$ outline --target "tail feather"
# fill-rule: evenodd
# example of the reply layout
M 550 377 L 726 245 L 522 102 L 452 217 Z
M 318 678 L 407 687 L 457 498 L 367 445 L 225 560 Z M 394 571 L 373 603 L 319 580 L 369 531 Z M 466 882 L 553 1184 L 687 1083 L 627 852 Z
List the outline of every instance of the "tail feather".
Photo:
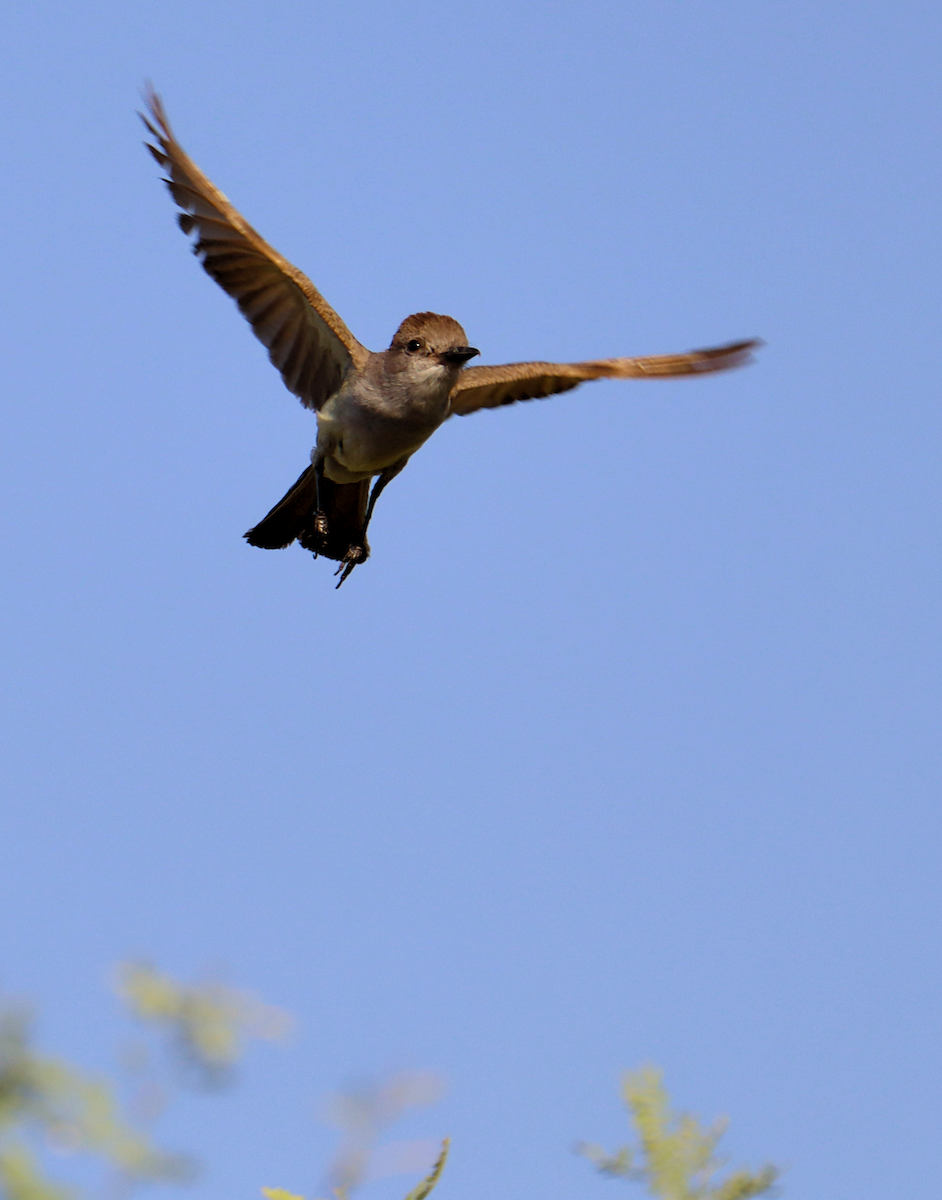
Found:
M 370 480 L 366 479 L 356 483 L 337 484 L 325 478 L 321 482 L 321 507 L 327 518 L 327 538 L 317 533 L 313 526 L 313 510 L 304 529 L 298 535 L 298 540 L 304 549 L 337 561 L 342 561 L 352 545 L 362 546 L 365 553 L 360 562 L 369 556 L 369 547 L 362 535 L 365 520 L 370 488 Z
M 351 544 L 364 545 L 367 557 L 370 549 L 361 541 L 361 533 L 365 519 L 370 483 L 368 479 L 356 483 L 337 484 L 322 476 L 320 487 L 321 507 L 327 518 L 327 536 L 320 535 L 313 526 L 317 506 L 317 485 L 314 468 L 309 466 L 279 503 L 254 527 L 243 536 L 252 546 L 269 549 L 285 548 L 297 539 L 304 549 L 336 561 L 343 560 Z
M 280 549 L 289 546 L 309 524 L 316 508 L 317 490 L 314 468 L 310 465 L 286 494 L 259 523 L 244 535 L 250 544 L 259 548 Z

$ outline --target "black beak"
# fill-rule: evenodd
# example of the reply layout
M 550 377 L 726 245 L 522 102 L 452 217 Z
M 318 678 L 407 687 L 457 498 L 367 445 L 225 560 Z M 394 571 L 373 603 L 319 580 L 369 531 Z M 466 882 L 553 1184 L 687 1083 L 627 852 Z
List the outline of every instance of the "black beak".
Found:
M 479 355 L 480 351 L 475 348 L 466 346 L 462 347 L 456 347 L 444 352 L 440 355 L 441 359 L 446 362 L 453 365 L 463 365 L 472 358 Z

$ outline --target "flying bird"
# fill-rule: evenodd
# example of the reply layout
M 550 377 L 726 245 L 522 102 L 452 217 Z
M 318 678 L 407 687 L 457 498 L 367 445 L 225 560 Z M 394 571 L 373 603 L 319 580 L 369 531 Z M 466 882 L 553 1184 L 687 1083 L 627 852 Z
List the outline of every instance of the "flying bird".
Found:
M 244 536 L 255 547 L 280 550 L 297 540 L 304 549 L 338 562 L 339 586 L 370 554 L 367 531 L 378 496 L 426 440 L 450 417 L 561 393 L 598 378 L 661 378 L 717 372 L 745 365 L 759 341 L 747 340 L 681 354 L 615 358 L 575 363 L 526 362 L 495 366 L 466 366 L 478 353 L 454 318 L 429 312 L 413 314 L 402 321 L 387 350 L 373 353 L 361 344 L 308 278 L 267 243 L 190 159 L 175 138 L 159 96 L 149 90 L 146 99 L 151 117 L 140 115 L 156 144 L 144 143 L 167 174 L 166 183 L 179 209 L 178 222 L 207 273 L 235 300 L 287 386 L 317 417 L 317 437 L 309 465 L 279 503 Z

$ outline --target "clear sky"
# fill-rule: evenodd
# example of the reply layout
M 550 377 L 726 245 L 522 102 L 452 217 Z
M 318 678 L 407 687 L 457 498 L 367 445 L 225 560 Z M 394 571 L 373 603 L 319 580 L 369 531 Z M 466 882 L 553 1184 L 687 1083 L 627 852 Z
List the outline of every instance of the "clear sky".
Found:
M 597 1200 L 619 1193 L 569 1152 L 575 1138 L 619 1141 L 618 1074 L 649 1059 L 663 1065 L 676 1102 L 706 1116 L 729 1113 L 733 1161 L 784 1163 L 789 1200 L 936 1197 L 940 1170 L 939 464 L 940 444 L 940 8 L 927 2 L 599 0 L 593 4 L 517 3 L 32 2 L 4 16 L 2 568 L 4 707 L 0 825 L 0 969 L 4 989 L 35 1001 L 44 1050 L 108 1067 L 118 1026 L 105 980 L 117 959 L 143 954 L 184 978 L 215 967 L 296 1014 L 296 1040 L 253 1052 L 232 1095 L 185 1105 L 162 1139 L 203 1153 L 208 1169 L 193 1198 L 254 1197 L 263 1182 L 311 1193 L 332 1145 L 313 1115 L 318 1098 L 356 1075 L 412 1065 L 444 1074 L 449 1096 L 414 1128 L 455 1139 L 441 1200 L 494 1196 Z M 133 113 L 145 77 L 161 90 L 183 145 L 260 231 L 310 276 L 367 346 L 382 348 L 405 314 L 427 308 L 455 315 L 486 362 L 668 352 L 759 334 L 769 343 L 753 368 L 705 380 L 593 384 L 564 397 L 449 422 L 383 495 L 371 532 L 374 558 L 335 593 L 329 566 L 298 550 L 259 552 L 241 540 L 307 463 L 315 422 L 287 392 L 235 308 L 192 260 Z M 412 1184 L 397 1179 L 373 1193 L 394 1198 Z

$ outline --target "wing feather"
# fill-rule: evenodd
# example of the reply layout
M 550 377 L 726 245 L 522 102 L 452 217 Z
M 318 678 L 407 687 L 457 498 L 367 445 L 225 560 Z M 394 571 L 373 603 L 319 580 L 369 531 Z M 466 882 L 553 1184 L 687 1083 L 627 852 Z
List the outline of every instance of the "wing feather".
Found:
M 525 400 L 542 398 L 570 390 L 587 381 L 602 378 L 663 378 L 710 373 L 742 366 L 752 361 L 752 351 L 762 344 L 754 339 L 682 354 L 629 358 L 617 358 L 576 363 L 527 362 L 493 366 L 476 366 L 463 370 L 451 398 L 452 413 L 459 415 L 468 415 L 481 409 L 498 407 Z
M 157 144 L 144 143 L 158 163 L 169 172 L 165 182 L 181 212 L 177 219 L 184 233 L 194 235 L 193 249 L 206 271 L 237 302 L 289 389 L 309 408 L 317 409 L 338 388 L 348 370 L 364 364 L 369 354 L 306 276 L 285 259 L 255 231 L 185 153 L 174 137 L 160 98 L 151 90 L 146 97 L 151 119 L 142 114 L 142 120 Z

